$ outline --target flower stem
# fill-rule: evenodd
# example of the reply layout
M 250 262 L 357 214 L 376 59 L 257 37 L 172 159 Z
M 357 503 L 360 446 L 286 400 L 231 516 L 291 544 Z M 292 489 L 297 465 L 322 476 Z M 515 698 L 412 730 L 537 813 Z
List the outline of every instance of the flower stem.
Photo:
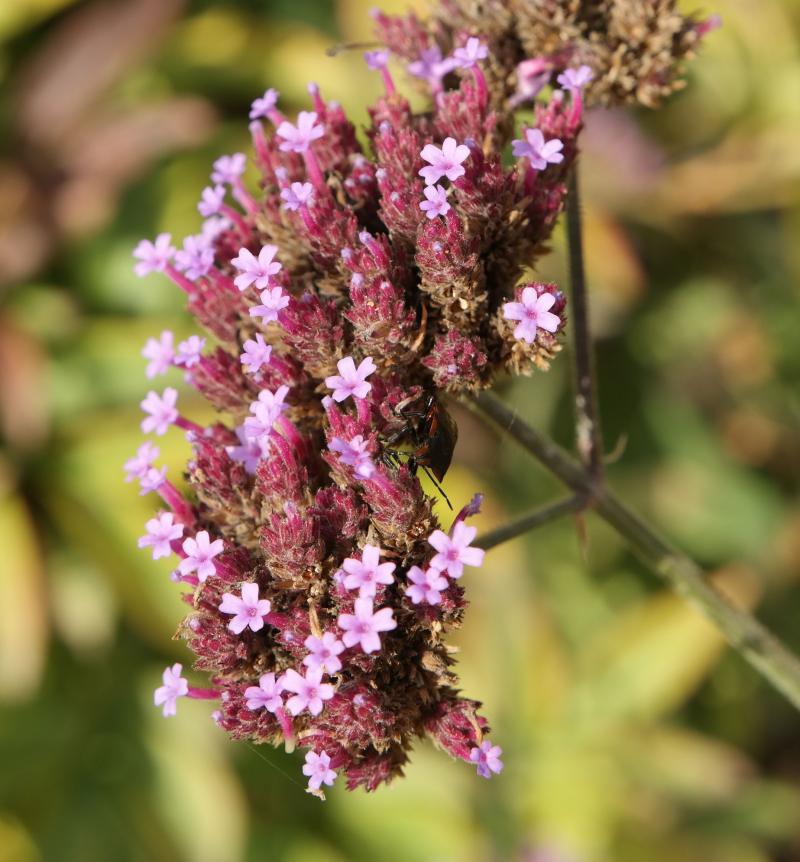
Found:
M 586 506 L 586 499 L 583 495 L 577 494 L 559 501 L 546 505 L 532 511 L 509 523 L 478 537 L 473 545 L 487 550 L 541 526 L 548 524 L 566 514 L 578 511 Z
M 663 538 L 648 524 L 631 510 L 609 489 L 597 481 L 590 471 L 557 444 L 519 419 L 515 412 L 494 396 L 484 392 L 465 403 L 490 419 L 503 431 L 507 433 L 574 492 L 588 500 L 587 507 L 593 509 L 624 538 L 646 566 L 669 583 L 675 591 L 714 624 L 734 648 L 766 679 L 796 707 L 800 710 L 800 659 L 749 613 L 734 606 L 707 580 L 704 573 L 697 564 Z

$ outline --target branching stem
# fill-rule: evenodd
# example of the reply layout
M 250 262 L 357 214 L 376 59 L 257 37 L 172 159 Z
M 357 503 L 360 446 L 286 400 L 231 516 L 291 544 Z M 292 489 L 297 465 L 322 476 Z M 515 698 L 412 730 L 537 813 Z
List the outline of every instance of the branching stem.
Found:
M 478 537 L 473 543 L 478 547 L 488 550 L 507 541 L 532 530 L 550 523 L 569 513 L 578 511 L 585 507 L 586 503 L 585 498 L 581 495 L 573 495 L 562 500 L 543 506 L 524 515 L 518 519 Z

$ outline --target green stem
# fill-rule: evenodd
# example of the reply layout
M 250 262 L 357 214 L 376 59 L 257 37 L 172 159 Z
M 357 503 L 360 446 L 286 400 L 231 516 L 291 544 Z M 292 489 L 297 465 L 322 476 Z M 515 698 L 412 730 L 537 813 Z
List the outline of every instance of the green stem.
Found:
M 566 514 L 579 511 L 586 506 L 585 498 L 580 495 L 574 495 L 567 498 L 539 508 L 522 516 L 518 519 L 478 537 L 473 544 L 487 550 L 525 533 L 556 520 Z

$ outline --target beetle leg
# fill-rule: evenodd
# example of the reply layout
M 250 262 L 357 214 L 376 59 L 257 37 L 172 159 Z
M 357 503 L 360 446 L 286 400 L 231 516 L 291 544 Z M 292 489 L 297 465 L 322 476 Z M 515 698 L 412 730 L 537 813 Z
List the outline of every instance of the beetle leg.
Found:
M 427 476 L 442 496 L 446 502 L 451 511 L 454 509 L 451 502 L 443 489 L 437 480 L 430 471 L 427 467 L 423 466 L 423 470 Z

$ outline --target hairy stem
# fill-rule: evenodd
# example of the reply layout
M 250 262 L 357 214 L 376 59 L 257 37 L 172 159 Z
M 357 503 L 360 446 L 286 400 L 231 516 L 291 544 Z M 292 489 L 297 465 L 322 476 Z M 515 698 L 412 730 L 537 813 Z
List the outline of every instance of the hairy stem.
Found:
M 490 549 L 520 535 L 550 523 L 571 512 L 576 512 L 586 507 L 586 498 L 582 495 L 576 494 L 551 504 L 546 505 L 532 511 L 509 523 L 478 537 L 473 544 L 486 550 Z
M 734 606 L 709 583 L 700 567 L 659 535 L 653 528 L 623 504 L 615 494 L 601 483 L 583 466 L 557 444 L 520 420 L 512 410 L 490 393 L 482 393 L 466 403 L 478 412 L 488 417 L 503 431 L 507 433 L 574 492 L 588 500 L 588 506 L 593 509 L 624 538 L 648 568 L 669 582 L 673 589 L 714 624 L 737 651 L 764 677 L 800 710 L 800 660 L 778 639 L 749 613 Z

